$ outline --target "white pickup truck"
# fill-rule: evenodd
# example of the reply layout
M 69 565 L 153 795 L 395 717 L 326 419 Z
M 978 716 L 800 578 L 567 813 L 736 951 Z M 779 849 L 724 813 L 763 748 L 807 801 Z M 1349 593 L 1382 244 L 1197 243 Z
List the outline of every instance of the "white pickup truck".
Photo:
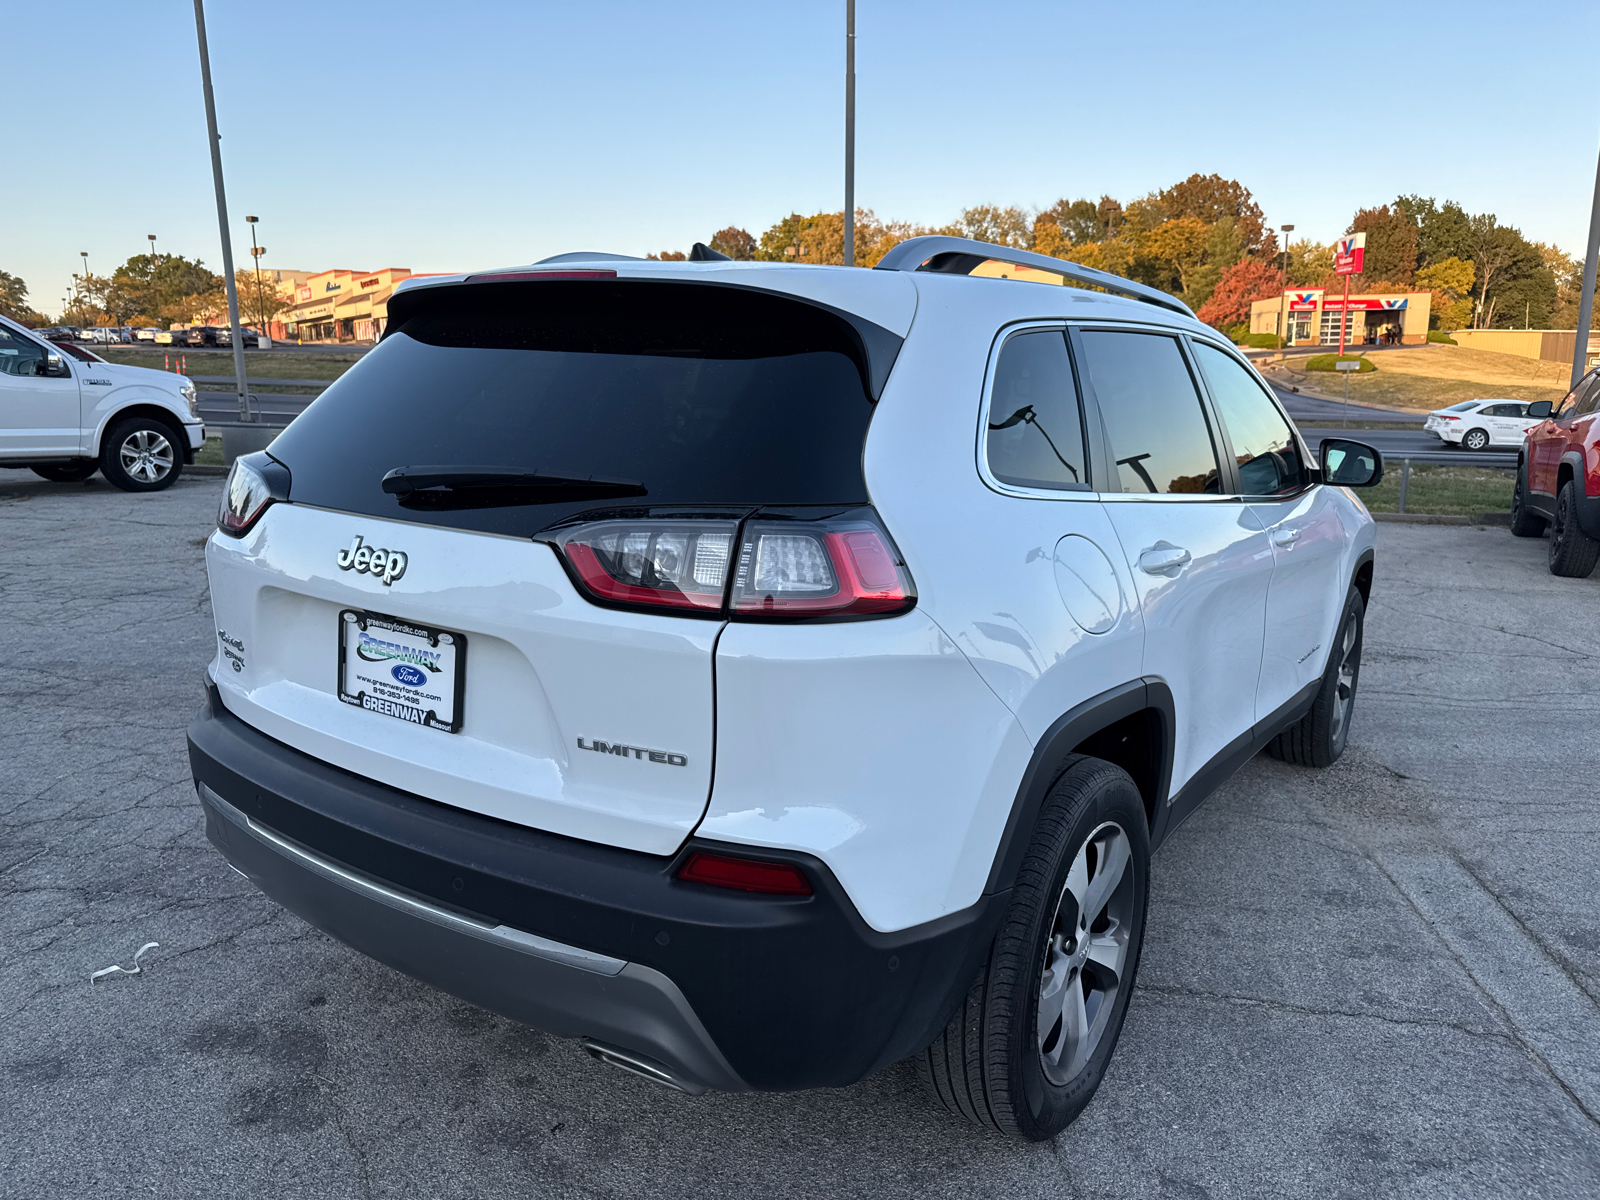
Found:
M 4 318 L 0 318 L 0 468 L 26 468 L 53 482 L 83 481 L 99 469 L 114 486 L 129 491 L 158 491 L 171 485 L 204 442 L 205 430 L 198 416 L 197 390 L 184 375 L 110 363 L 82 347 L 57 345 Z

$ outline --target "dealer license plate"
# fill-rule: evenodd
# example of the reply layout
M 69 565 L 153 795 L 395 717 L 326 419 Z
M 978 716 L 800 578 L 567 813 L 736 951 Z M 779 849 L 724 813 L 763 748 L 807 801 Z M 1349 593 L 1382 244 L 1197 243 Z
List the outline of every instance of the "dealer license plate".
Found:
M 461 701 L 464 689 L 466 638 L 462 634 L 422 626 L 396 618 L 358 610 L 340 612 L 339 673 L 339 700 L 384 716 L 451 733 L 459 732 L 462 724 Z

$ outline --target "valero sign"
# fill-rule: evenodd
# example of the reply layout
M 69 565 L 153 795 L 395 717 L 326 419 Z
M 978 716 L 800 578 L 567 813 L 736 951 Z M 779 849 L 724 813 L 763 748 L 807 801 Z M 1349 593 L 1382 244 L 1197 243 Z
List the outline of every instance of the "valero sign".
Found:
M 1338 239 L 1334 245 L 1335 271 L 1338 275 L 1346 276 L 1363 272 L 1364 264 L 1365 232 L 1360 232 Z

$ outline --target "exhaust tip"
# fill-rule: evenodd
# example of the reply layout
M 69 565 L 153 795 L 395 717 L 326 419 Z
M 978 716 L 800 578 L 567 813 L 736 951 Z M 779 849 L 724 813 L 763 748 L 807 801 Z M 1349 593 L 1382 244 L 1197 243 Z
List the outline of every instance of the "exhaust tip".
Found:
M 689 1094 L 699 1094 L 704 1089 L 676 1078 L 660 1064 L 649 1059 L 609 1045 L 585 1038 L 581 1043 L 590 1056 L 597 1060 L 675 1090 Z

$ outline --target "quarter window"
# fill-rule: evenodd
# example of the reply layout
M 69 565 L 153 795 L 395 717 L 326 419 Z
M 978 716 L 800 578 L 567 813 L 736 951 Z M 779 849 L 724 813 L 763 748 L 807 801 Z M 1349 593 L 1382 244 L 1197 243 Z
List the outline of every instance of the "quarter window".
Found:
M 1063 331 L 1040 331 L 1017 334 L 1005 342 L 998 360 L 988 414 L 986 453 L 990 471 L 999 482 L 1024 487 L 1048 489 L 1087 490 L 1088 485 L 1080 404 Z
M 1200 399 L 1176 339 L 1162 335 L 1095 330 L 1081 333 L 1087 370 L 1110 441 L 1122 491 L 1132 493 L 1183 494 L 1219 493 L 1220 489 L 1218 466 Z
M 1244 367 L 1220 350 L 1201 342 L 1194 342 L 1196 356 L 1221 419 L 1232 443 L 1242 494 L 1254 496 L 1286 495 L 1301 490 L 1308 482 L 1308 475 L 1291 428 L 1269 396 Z

